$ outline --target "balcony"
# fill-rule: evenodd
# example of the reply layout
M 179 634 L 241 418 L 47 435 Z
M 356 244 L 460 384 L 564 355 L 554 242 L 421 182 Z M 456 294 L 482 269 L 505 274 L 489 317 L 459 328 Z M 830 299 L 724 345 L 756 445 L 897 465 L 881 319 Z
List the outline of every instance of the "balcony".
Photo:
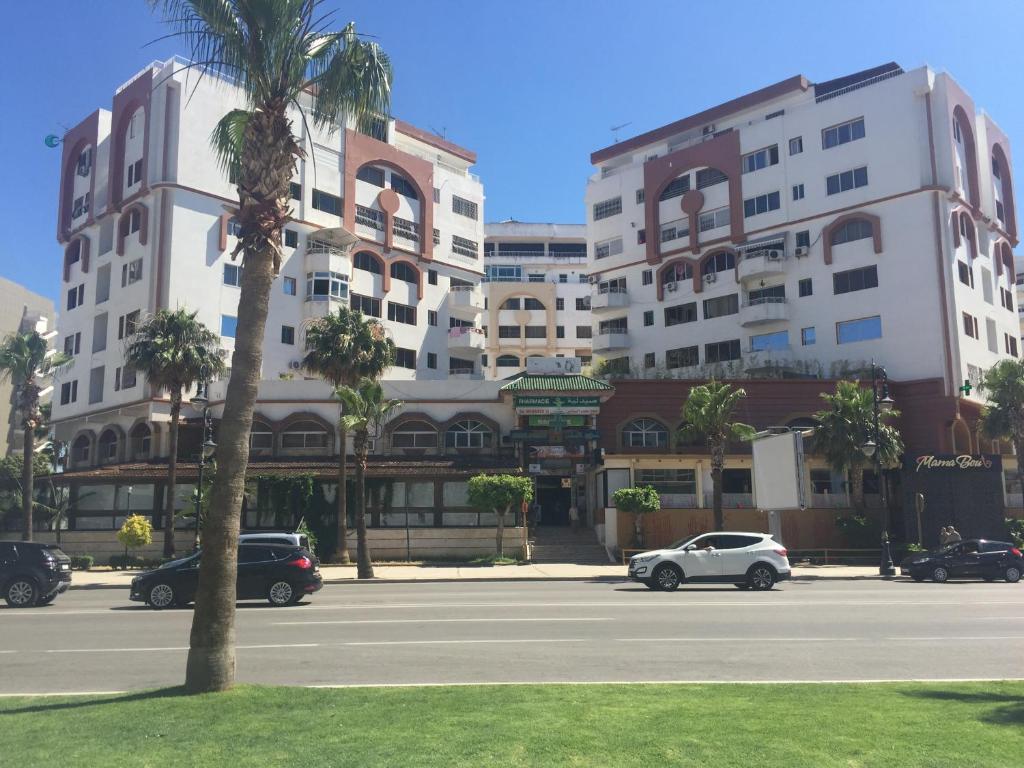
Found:
M 786 259 L 782 250 L 773 250 L 752 255 L 742 257 L 737 267 L 737 274 L 740 281 L 763 279 L 763 278 L 782 274 L 785 272 Z
M 628 331 L 614 331 L 614 332 L 600 333 L 593 336 L 592 343 L 592 348 L 594 352 L 629 349 L 630 344 Z
M 473 327 L 454 327 L 449 330 L 448 345 L 449 352 L 460 354 L 481 354 L 484 350 L 486 340 L 482 329 Z
M 478 288 L 467 286 L 451 287 L 448 295 L 449 309 L 450 314 L 461 319 L 475 320 L 484 310 L 484 298 L 482 293 Z
M 629 295 L 625 288 L 615 288 L 607 287 L 603 290 L 597 289 L 592 293 L 591 300 L 591 312 L 598 314 L 627 309 L 629 306 Z
M 737 509 L 740 508 L 749 508 L 753 507 L 753 498 L 752 494 L 746 493 L 728 493 L 722 492 L 722 504 L 723 508 Z M 704 496 L 704 506 L 708 508 L 713 508 L 713 491 L 705 491 Z
M 746 302 L 741 308 L 740 315 L 740 322 L 742 326 L 747 326 L 788 320 L 788 305 L 786 299 L 781 297 L 768 297 Z

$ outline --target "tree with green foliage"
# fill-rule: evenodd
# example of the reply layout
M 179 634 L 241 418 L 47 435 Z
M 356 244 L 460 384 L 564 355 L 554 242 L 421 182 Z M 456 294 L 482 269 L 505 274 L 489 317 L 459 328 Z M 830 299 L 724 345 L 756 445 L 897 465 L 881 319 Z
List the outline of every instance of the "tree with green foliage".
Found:
M 1018 479 L 1024 489 L 1024 361 L 1016 359 L 1002 359 L 986 371 L 978 388 L 979 393 L 983 394 L 988 402 L 982 409 L 981 424 L 983 434 L 990 439 L 1008 440 L 1013 447 L 1018 458 L 1017 467 Z
M 353 444 L 356 460 L 356 490 L 357 500 L 356 517 L 357 539 L 357 577 L 362 580 L 374 577 L 366 530 L 366 473 L 369 441 L 378 439 L 384 426 L 402 405 L 401 401 L 385 398 L 380 382 L 365 377 L 354 387 L 343 385 L 335 389 L 335 396 L 342 402 L 344 415 L 340 418 L 344 429 L 353 433 Z
M 33 504 L 35 440 L 37 429 L 43 420 L 40 403 L 40 396 L 45 380 L 67 363 L 68 357 L 51 349 L 45 340 L 36 330 L 9 334 L 0 346 L 0 380 L 9 380 L 15 391 L 15 403 L 21 414 L 23 432 L 22 473 L 21 479 L 22 525 L 22 540 L 31 541 L 33 533 Z
M 744 423 L 734 420 L 736 408 L 741 400 L 747 396 L 745 390 L 726 383 L 710 380 L 706 385 L 693 386 L 681 410 L 682 422 L 678 436 L 684 442 L 703 441 L 709 449 L 713 490 L 713 509 L 715 530 L 722 531 L 725 527 L 722 500 L 722 475 L 729 443 L 752 438 L 755 432 L 754 428 Z
M 223 374 L 225 367 L 218 336 L 197 319 L 197 312 L 180 308 L 175 310 L 161 309 L 141 323 L 127 341 L 125 352 L 125 366 L 143 374 L 151 386 L 167 391 L 170 398 L 170 416 L 168 462 L 164 517 L 163 555 L 172 558 L 175 553 L 175 497 L 180 413 L 185 392 Z
M 528 504 L 533 499 L 534 487 L 531 478 L 518 475 L 504 474 L 481 474 L 470 478 L 468 485 L 469 505 L 484 511 L 493 511 L 497 518 L 496 535 L 496 557 L 503 558 L 503 537 L 505 516 L 514 508 L 519 509 L 524 502 Z
M 0 459 L 0 519 L 4 518 L 17 512 L 20 517 L 24 515 L 24 473 L 23 468 L 24 456 L 20 454 L 13 454 Z M 48 477 L 52 474 L 53 468 L 48 456 L 40 452 L 36 452 L 33 457 L 32 477 L 34 486 L 39 478 Z M 33 504 L 33 511 L 39 510 L 41 506 L 37 498 Z
M 147 516 L 136 514 L 131 514 L 125 520 L 117 534 L 117 539 L 125 548 L 125 563 L 127 567 L 129 549 L 139 549 L 152 543 L 152 524 Z
M 646 546 L 646 533 L 644 529 L 643 519 L 648 514 L 661 510 L 660 496 L 654 488 L 649 486 L 627 487 L 617 490 L 613 495 L 613 503 L 618 511 L 634 514 L 634 529 L 637 546 L 642 547 Z
M 817 423 L 812 440 L 812 449 L 823 456 L 832 470 L 848 477 L 855 517 L 864 517 L 863 469 L 871 465 L 873 460 L 866 457 L 861 447 L 870 440 L 876 444 L 879 458 L 883 469 L 897 466 L 904 449 L 901 437 L 896 427 L 888 422 L 899 417 L 898 411 L 879 412 L 879 436 L 875 437 L 873 395 L 870 388 L 862 388 L 857 381 L 837 381 L 834 394 L 822 393 L 821 397 L 827 406 L 813 415 Z
M 341 306 L 337 311 L 313 322 L 306 331 L 305 352 L 302 364 L 305 369 L 329 382 L 335 390 L 344 385 L 353 386 L 363 378 L 379 380 L 395 360 L 395 345 L 385 334 L 382 325 L 374 319 L 366 318 L 358 311 Z M 346 564 L 350 562 L 347 540 L 347 431 L 339 415 L 339 449 L 337 511 L 337 545 L 329 557 L 330 561 Z
M 245 99 L 245 107 L 231 110 L 218 123 L 210 138 L 222 168 L 237 183 L 239 238 L 234 255 L 243 254 L 243 267 L 232 369 L 218 436 L 220 467 L 211 495 L 211 515 L 204 532 L 204 550 L 213 555 L 202 558 L 196 595 L 185 684 L 187 692 L 220 691 L 232 687 L 235 675 L 235 618 L 237 543 L 253 413 L 258 389 L 271 287 L 281 262 L 282 229 L 290 216 L 290 187 L 298 160 L 305 155 L 288 112 L 293 109 L 320 130 L 332 131 L 350 119 L 364 130 L 388 116 L 392 76 L 390 62 L 377 43 L 360 39 L 351 23 L 338 32 L 329 31 L 331 16 L 322 0 L 148 0 L 151 6 L 162 8 L 173 33 L 189 46 L 194 67 L 233 81 Z

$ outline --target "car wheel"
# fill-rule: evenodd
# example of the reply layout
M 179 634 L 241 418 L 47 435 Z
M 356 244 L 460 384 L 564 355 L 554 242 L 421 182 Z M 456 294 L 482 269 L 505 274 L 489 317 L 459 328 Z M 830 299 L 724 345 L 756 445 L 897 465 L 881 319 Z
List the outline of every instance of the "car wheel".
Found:
M 776 579 L 776 574 L 772 567 L 765 564 L 755 564 L 748 573 L 748 584 L 753 590 L 760 591 L 764 591 L 771 590 L 775 583 Z
M 23 608 L 32 606 L 36 604 L 38 597 L 38 589 L 35 583 L 31 578 L 23 577 L 16 577 L 13 581 L 9 583 L 5 592 L 5 599 L 8 605 L 13 608 Z
M 37 601 L 37 605 L 48 605 L 52 603 L 56 598 L 58 593 L 55 592 L 45 597 L 40 597 Z
M 268 599 L 272 606 L 284 606 L 296 601 L 298 596 L 295 590 L 288 581 L 282 580 L 273 583 L 269 588 L 268 593 Z
M 748 583 L 738 583 L 734 584 L 735 587 L 742 590 L 746 590 L 750 588 L 750 584 Z
M 1019 566 L 1008 566 L 1004 572 L 1004 579 L 1009 583 L 1015 583 L 1019 581 L 1021 577 L 1021 572 Z
M 159 583 L 150 588 L 147 599 L 147 602 L 152 609 L 160 610 L 171 607 L 175 604 L 175 596 L 173 587 L 165 583 Z
M 674 591 L 680 586 L 682 580 L 680 571 L 674 565 L 668 564 L 662 564 L 655 569 L 653 576 L 658 589 L 669 592 Z
M 948 570 L 942 566 L 938 566 L 933 569 L 931 576 L 932 580 L 937 583 L 944 583 L 948 581 L 949 575 Z

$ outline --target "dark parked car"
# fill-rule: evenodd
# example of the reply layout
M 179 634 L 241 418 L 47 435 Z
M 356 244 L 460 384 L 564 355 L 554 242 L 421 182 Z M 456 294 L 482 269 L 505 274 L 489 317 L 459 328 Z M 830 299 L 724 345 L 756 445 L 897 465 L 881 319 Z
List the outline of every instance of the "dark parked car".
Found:
M 18 608 L 49 604 L 60 594 L 67 590 L 71 583 L 71 560 L 56 544 L 16 541 L 0 541 L 0 589 L 8 605 L 13 608 Z
M 276 607 L 296 603 L 305 595 L 319 590 L 322 586 L 322 578 L 319 572 L 319 560 L 307 550 L 296 546 L 241 544 L 238 550 L 237 583 L 237 596 L 238 600 L 265 599 Z M 146 603 L 156 610 L 193 602 L 197 585 L 200 561 L 203 555 L 201 551 L 187 557 L 169 562 L 155 570 L 141 574 L 132 580 L 130 599 Z
M 1002 579 L 1011 583 L 1018 582 L 1024 572 L 1024 558 L 1020 549 L 1011 543 L 979 539 L 970 539 L 932 551 L 911 554 L 901 562 L 901 574 L 911 576 L 916 582 L 928 579 L 941 583 L 951 579 L 983 579 L 987 581 Z

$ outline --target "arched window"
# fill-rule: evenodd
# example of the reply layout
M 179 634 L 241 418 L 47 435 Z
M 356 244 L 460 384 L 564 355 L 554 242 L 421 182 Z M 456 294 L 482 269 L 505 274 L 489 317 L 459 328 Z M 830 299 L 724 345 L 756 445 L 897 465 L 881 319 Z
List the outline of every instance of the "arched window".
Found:
M 499 309 L 502 310 L 517 310 L 521 309 L 521 299 L 517 297 L 512 298 L 508 298 L 505 302 L 503 302 Z
M 98 444 L 99 460 L 102 463 L 116 461 L 118 453 L 118 437 L 116 432 L 110 428 L 102 432 L 99 438 Z
M 873 226 L 870 221 L 862 219 L 855 219 L 845 223 L 833 231 L 831 238 L 831 245 L 838 245 L 849 242 L 862 239 L 872 238 L 874 234 L 873 230 Z
M 380 261 L 371 254 L 362 250 L 354 255 L 353 262 L 353 268 L 373 273 L 379 275 L 383 275 Z
M 692 264 L 685 262 L 675 262 L 667 267 L 663 273 L 662 280 L 662 285 L 678 282 L 692 280 L 693 272 Z
M 473 420 L 458 421 L 448 429 L 445 435 L 445 447 L 450 448 L 487 448 L 492 446 L 493 434 L 489 428 L 480 422 Z
M 129 437 L 130 454 L 133 459 L 145 459 L 150 458 L 152 438 L 152 431 L 148 424 L 140 423 L 133 428 Z
M 521 367 L 521 362 L 518 356 L 505 354 L 507 355 L 499 355 L 496 360 L 496 365 L 499 367 Z
M 633 421 L 624 428 L 623 435 L 625 447 L 638 448 L 664 448 L 668 446 L 668 432 L 665 426 L 655 420 L 643 418 Z
M 397 193 L 412 200 L 419 200 L 418 195 L 414 186 L 409 181 L 399 174 L 392 172 L 391 177 L 391 188 Z
M 263 422 L 254 420 L 251 429 L 249 442 L 251 454 L 266 454 L 271 452 L 273 448 L 273 433 L 270 426 Z
M 391 440 L 393 448 L 436 448 L 438 444 L 437 430 L 429 424 L 422 421 L 413 420 L 404 422 L 392 432 Z
M 83 434 L 76 438 L 73 443 L 71 449 L 71 460 L 73 465 L 78 465 L 89 464 L 91 448 L 89 437 Z
M 722 251 L 709 258 L 702 266 L 702 275 L 727 271 L 735 268 L 735 257 L 733 253 L 726 251 Z
M 411 265 L 406 262 L 400 261 L 396 261 L 391 264 L 390 271 L 391 278 L 414 284 L 419 284 L 418 275 L 416 271 Z
M 288 426 L 282 434 L 282 449 L 324 449 L 328 447 L 328 434 L 326 429 L 319 423 L 312 421 L 299 421 Z

